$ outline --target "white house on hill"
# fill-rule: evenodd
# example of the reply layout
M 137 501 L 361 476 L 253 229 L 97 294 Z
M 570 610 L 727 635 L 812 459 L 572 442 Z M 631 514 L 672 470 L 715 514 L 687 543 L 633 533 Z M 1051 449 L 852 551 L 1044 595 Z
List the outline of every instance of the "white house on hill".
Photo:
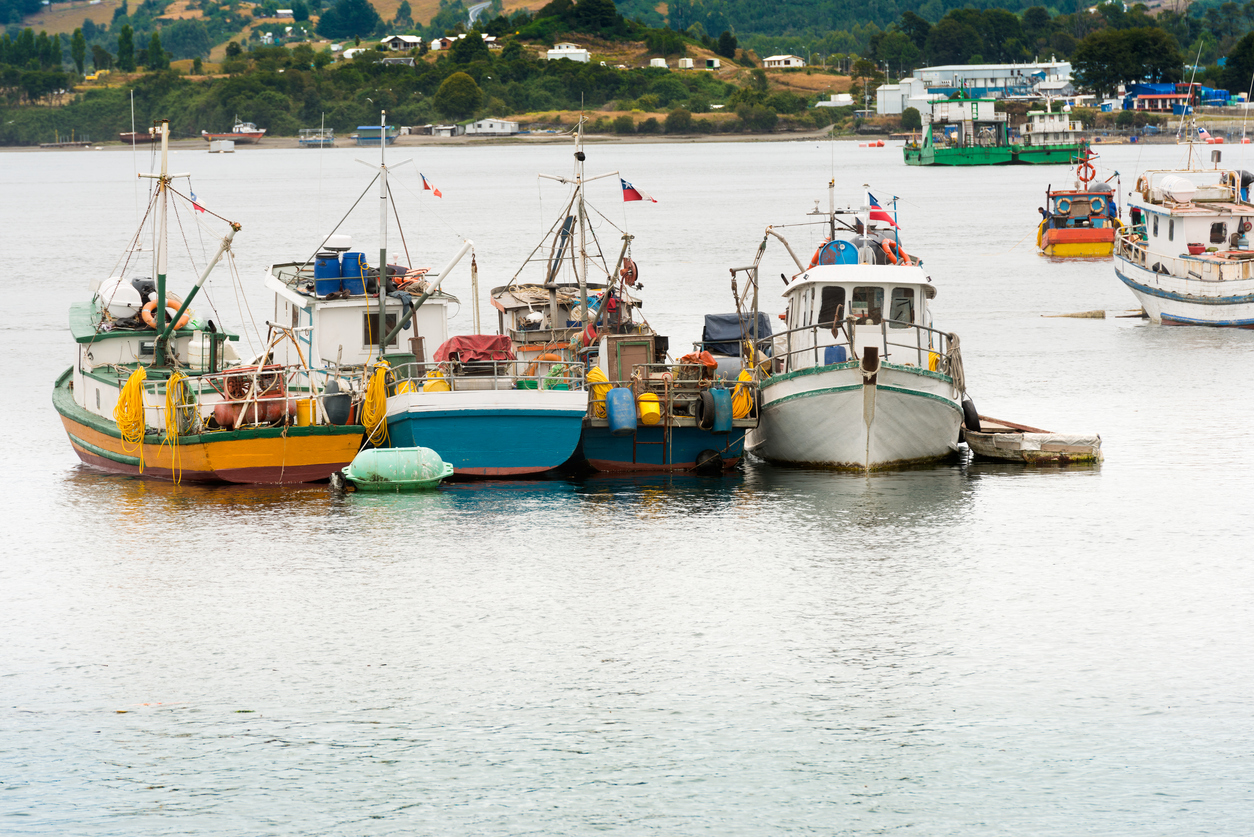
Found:
M 404 35 L 394 35 L 384 38 L 380 41 L 381 45 L 392 51 L 408 51 L 419 48 L 422 43 L 422 38 L 418 36 Z
M 590 62 L 590 55 L 589 51 L 573 43 L 564 42 L 556 44 L 554 48 L 547 51 L 546 56 L 547 60 L 557 60 L 565 58 L 574 61 L 586 63 Z
M 465 134 L 472 135 L 505 136 L 519 133 L 519 123 L 496 118 L 487 118 L 476 121 L 465 126 Z
M 763 62 L 765 68 L 798 68 L 806 66 L 805 60 L 793 55 L 777 55 L 768 57 Z

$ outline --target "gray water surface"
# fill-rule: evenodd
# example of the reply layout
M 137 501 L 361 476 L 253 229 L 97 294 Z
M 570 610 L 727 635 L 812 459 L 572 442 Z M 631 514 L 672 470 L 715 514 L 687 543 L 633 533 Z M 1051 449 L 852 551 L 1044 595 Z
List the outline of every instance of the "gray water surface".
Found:
M 604 247 L 617 253 L 617 225 L 632 232 L 649 320 L 681 350 L 700 335 L 701 314 L 731 309 L 726 268 L 749 263 L 766 225 L 801 222 L 835 176 L 839 202 L 857 202 L 863 182 L 882 200 L 899 194 L 904 243 L 936 280 L 935 323 L 960 334 L 971 392 L 981 412 L 1058 430 L 1099 430 L 1108 460 L 1100 468 L 1034 469 L 976 463 L 864 476 L 750 465 L 728 478 L 656 477 L 457 484 L 429 494 L 335 496 L 325 487 L 184 487 L 103 475 L 78 464 L 49 400 L 52 381 L 73 359 L 65 312 L 93 277 L 110 276 L 136 221 L 136 170 L 152 170 L 128 150 L 0 155 L 7 319 L 0 323 L 0 351 L 8 361 L 0 444 L 5 470 L 0 591 L 0 833 L 76 835 L 780 835 L 1140 835 L 1249 834 L 1254 828 L 1254 685 L 1251 535 L 1254 333 L 1155 326 L 1137 319 L 1047 319 L 1042 314 L 1135 307 L 1108 262 L 1051 262 L 1034 251 L 1035 209 L 1064 168 L 910 169 L 898 150 L 800 142 L 590 146 L 588 173 L 617 170 L 660 202 L 621 204 L 613 177 L 590 187 Z M 202 312 L 237 330 L 273 315 L 259 278 L 268 262 L 306 256 L 368 183 L 367 151 L 252 150 L 214 156 L 197 149 L 172 156 L 205 206 L 245 225 L 237 240 L 238 296 L 225 267 L 214 274 Z M 569 172 L 567 146 L 393 150 L 400 207 L 413 263 L 440 266 L 464 235 L 475 240 L 482 289 L 505 283 L 563 205 L 563 191 L 534 174 Z M 1175 147 L 1101 148 L 1127 189 L 1140 169 L 1178 163 Z M 174 249 L 203 263 L 214 237 L 183 211 Z M 796 270 L 774 245 L 763 264 L 765 309 L 782 312 L 780 273 Z M 378 209 L 368 198 L 348 227 L 371 250 Z M 463 264 L 450 289 L 464 300 L 454 329 L 471 330 L 469 275 Z M 799 254 L 813 252 L 819 230 L 784 228 Z M 175 291 L 191 284 L 185 258 L 171 263 Z M 420 195 L 419 170 L 445 195 Z

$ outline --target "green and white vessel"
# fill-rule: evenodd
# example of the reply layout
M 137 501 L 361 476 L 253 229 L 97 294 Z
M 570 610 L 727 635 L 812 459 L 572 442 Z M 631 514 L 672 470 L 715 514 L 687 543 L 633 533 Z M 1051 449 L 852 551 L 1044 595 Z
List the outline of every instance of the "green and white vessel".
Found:
M 1069 113 L 1029 112 L 1029 120 L 1020 126 L 1018 140 L 1011 138 L 1007 115 L 996 111 L 994 98 L 972 98 L 965 90 L 958 90 L 946 100 L 933 103 L 931 116 L 926 117 L 920 141 L 906 143 L 903 157 L 908 165 L 929 166 L 935 165 L 970 166 L 1026 164 L 1071 164 L 1086 146 L 1080 122 L 1071 120 Z

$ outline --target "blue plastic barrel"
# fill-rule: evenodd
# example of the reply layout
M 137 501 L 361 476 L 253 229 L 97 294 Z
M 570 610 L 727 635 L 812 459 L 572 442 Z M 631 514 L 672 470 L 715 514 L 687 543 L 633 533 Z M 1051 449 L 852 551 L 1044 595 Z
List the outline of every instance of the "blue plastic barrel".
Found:
M 733 413 L 731 391 L 724 389 L 710 390 L 714 400 L 715 413 L 713 425 L 711 432 L 718 434 L 725 434 L 730 432 L 732 428 Z
M 632 391 L 627 388 L 620 387 L 610 389 L 606 395 L 606 404 L 610 433 L 614 436 L 628 436 L 635 434 L 637 423 L 637 417 L 635 401 Z M 727 404 L 730 417 L 730 397 Z
M 317 295 L 322 296 L 341 290 L 341 267 L 338 255 L 334 253 L 318 253 L 314 262 L 314 270 L 315 286 Z
M 847 355 L 845 347 L 841 346 L 826 346 L 824 353 L 824 364 L 827 365 L 847 362 Z
M 343 287 L 351 294 L 359 295 L 365 293 L 363 273 L 367 266 L 365 254 L 358 252 L 346 252 L 343 257 L 342 264 Z

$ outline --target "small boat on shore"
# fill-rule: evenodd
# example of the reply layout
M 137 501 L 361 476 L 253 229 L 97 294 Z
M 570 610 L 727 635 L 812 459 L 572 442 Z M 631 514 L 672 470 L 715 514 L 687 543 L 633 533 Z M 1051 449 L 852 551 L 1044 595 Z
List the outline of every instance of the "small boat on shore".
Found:
M 301 128 L 298 142 L 300 147 L 310 147 L 314 148 L 323 147 L 334 147 L 335 141 L 334 133 L 333 129 L 323 128 Z
M 159 137 L 155 127 L 151 127 L 146 131 L 127 132 L 119 133 L 119 141 L 125 144 L 145 144 L 157 142 Z
M 259 129 L 254 123 L 240 121 L 237 116 L 231 132 L 221 133 L 211 133 L 202 130 L 202 137 L 207 141 L 212 142 L 216 140 L 230 140 L 240 144 L 258 143 L 265 135 L 267 129 Z
M 1076 180 L 1071 188 L 1046 189 L 1046 205 L 1037 210 L 1042 216 L 1037 235 L 1038 248 L 1047 256 L 1105 258 L 1113 253 L 1116 232 L 1122 224 L 1118 216 L 1118 173 L 1113 174 L 1104 181 L 1096 182 L 1096 171 L 1093 162 L 1098 156 L 1086 150 L 1076 162 Z
M 1098 464 L 1103 460 L 1100 435 L 1094 433 L 1059 433 L 980 415 L 977 422 L 971 422 L 963 429 L 963 439 L 976 457 L 1035 465 Z

